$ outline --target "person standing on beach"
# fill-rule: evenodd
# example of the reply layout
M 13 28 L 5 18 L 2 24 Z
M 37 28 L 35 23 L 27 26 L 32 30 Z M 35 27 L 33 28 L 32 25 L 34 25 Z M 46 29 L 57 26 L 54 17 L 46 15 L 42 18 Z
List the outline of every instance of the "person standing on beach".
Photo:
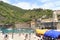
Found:
M 8 35 L 7 34 L 4 36 L 4 40 L 7 40 L 8 39 Z
M 25 38 L 24 40 L 27 40 L 28 36 L 28 33 L 27 35 L 26 33 Z
M 29 40 L 31 39 L 31 34 L 29 34 Z

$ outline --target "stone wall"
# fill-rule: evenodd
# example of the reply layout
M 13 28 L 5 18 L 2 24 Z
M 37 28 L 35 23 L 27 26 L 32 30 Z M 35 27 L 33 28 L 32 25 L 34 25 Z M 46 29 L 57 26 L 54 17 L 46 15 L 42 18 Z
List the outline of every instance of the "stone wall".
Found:
M 14 25 L 17 27 L 15 28 L 30 28 L 28 23 L 18 23 Z

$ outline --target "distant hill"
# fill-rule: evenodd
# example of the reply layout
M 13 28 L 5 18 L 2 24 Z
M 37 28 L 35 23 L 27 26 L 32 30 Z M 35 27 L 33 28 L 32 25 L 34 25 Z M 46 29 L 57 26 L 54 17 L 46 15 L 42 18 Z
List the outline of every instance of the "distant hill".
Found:
M 2 1 L 0 1 L 0 22 L 6 23 L 17 22 L 24 22 L 31 21 L 33 19 L 37 19 L 42 17 L 43 18 L 51 18 L 52 16 L 53 11 L 48 9 L 44 9 L 44 10 L 40 8 L 36 9 L 31 9 L 33 10 L 28 9 L 30 10 L 25 10 L 21 8 L 11 5 Z

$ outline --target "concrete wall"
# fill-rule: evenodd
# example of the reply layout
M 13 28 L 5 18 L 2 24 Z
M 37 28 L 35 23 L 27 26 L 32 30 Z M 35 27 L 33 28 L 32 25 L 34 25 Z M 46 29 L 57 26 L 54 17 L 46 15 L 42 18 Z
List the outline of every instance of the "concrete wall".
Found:
M 57 25 L 57 29 L 60 29 L 60 21 Z

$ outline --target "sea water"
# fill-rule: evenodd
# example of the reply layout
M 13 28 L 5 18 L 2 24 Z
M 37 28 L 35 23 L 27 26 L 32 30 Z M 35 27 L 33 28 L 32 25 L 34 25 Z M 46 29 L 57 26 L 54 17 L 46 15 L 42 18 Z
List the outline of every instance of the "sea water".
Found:
M 0 30 L 1 31 L 3 32 L 1 33 L 13 33 L 11 32 L 16 33 L 33 33 L 34 31 L 34 30 L 27 28 L 21 28 L 19 29 L 4 29 Z

